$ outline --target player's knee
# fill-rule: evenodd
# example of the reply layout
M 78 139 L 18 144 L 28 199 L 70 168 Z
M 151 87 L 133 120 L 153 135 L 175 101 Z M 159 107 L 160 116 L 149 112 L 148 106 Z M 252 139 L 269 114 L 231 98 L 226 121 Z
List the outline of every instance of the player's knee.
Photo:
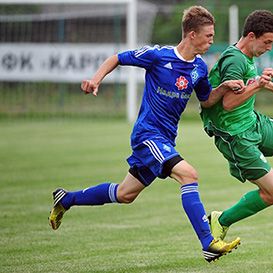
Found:
M 181 185 L 195 182 L 198 180 L 198 174 L 194 167 L 192 166 L 184 160 L 182 161 L 181 161 L 173 167 L 171 174 L 171 177 L 178 181 Z
M 190 176 L 193 181 L 197 181 L 198 179 L 198 173 L 194 168 L 191 173 L 191 176 Z
M 198 180 L 198 174 L 196 170 L 192 168 L 192 169 L 185 174 L 183 172 L 178 174 L 177 178 L 179 179 L 176 179 L 184 184 L 187 184 L 195 182 L 199 181 Z
M 122 203 L 128 204 L 131 203 L 136 199 L 132 197 L 127 195 L 120 195 L 122 196 L 118 196 L 118 200 L 121 204 Z
M 117 200 L 118 198 L 119 203 L 123 203 L 128 204 L 133 202 L 137 196 L 130 193 L 128 193 L 125 191 L 121 189 L 122 190 L 118 190 L 117 195 Z
M 273 191 L 269 192 L 271 191 L 260 191 L 260 195 L 263 200 L 266 204 L 271 205 L 273 204 Z
M 188 182 L 197 182 L 198 178 L 198 173 L 193 167 L 188 173 L 186 177 L 183 179 L 188 180 L 190 181 Z

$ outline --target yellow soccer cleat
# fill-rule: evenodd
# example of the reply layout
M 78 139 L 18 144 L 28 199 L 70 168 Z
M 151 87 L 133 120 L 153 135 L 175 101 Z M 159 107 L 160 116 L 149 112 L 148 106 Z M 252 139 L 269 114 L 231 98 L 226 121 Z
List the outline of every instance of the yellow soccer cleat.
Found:
M 240 238 L 238 237 L 233 241 L 228 243 L 219 239 L 214 239 L 206 250 L 203 249 L 203 253 L 205 260 L 209 262 L 214 261 L 220 258 L 220 257 L 229 253 L 233 251 L 232 250 L 237 248 L 240 244 Z
M 210 215 L 208 217 L 209 222 L 211 230 L 212 235 L 214 238 L 224 240 L 225 237 L 229 228 L 230 227 L 224 226 L 222 226 L 219 221 L 219 217 L 223 214 L 222 213 L 221 211 L 212 211 Z
M 58 189 L 53 192 L 53 201 L 54 201 L 52 210 L 51 210 L 49 218 L 49 223 L 53 230 L 57 230 L 61 224 L 61 221 L 66 210 L 61 204 L 60 202 L 62 198 L 66 195 L 67 192 L 63 189 Z

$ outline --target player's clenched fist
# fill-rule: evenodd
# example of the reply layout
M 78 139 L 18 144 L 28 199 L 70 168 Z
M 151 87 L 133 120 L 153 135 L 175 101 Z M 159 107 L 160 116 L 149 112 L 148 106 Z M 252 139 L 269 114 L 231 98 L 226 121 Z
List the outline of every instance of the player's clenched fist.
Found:
M 86 93 L 85 94 L 93 93 L 94 96 L 97 96 L 98 88 L 99 85 L 92 80 L 83 80 L 81 86 L 82 91 Z
M 263 71 L 261 76 L 259 77 L 258 78 L 258 82 L 260 86 L 264 86 L 269 83 L 271 82 L 273 75 L 273 69 L 271 68 L 265 68 Z

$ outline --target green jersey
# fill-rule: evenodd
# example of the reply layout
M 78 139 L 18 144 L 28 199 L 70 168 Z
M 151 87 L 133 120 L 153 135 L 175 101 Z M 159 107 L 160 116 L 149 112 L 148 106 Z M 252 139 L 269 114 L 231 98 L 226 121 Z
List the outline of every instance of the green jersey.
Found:
M 232 136 L 242 132 L 251 127 L 256 121 L 256 115 L 254 111 L 255 94 L 241 105 L 230 111 L 223 110 L 222 99 L 212 107 L 208 108 L 203 108 L 201 114 L 205 129 L 209 135 L 213 135 L 216 133 L 226 133 Z M 209 75 L 209 79 L 214 89 L 216 87 L 226 80 L 243 80 L 246 86 L 254 82 L 257 75 L 257 69 L 255 64 L 253 58 L 250 58 L 244 54 L 236 47 L 232 45 L 227 48 L 221 55 L 219 59 L 212 69 Z

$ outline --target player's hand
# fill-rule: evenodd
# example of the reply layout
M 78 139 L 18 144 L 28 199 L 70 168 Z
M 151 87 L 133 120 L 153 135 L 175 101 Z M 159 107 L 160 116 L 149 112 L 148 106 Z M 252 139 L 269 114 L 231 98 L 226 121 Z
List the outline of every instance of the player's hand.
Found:
M 226 87 L 230 90 L 231 90 L 236 94 L 240 94 L 244 92 L 245 90 L 245 86 L 243 80 L 229 80 L 225 82 L 224 82 Z
M 82 91 L 86 93 L 84 94 L 88 94 L 91 93 L 95 96 L 97 96 L 99 84 L 98 84 L 92 80 L 83 80 L 81 86 Z
M 261 76 L 257 78 L 257 81 L 260 87 L 263 87 L 269 83 L 270 83 L 273 77 L 273 69 L 271 68 L 265 68 L 263 71 Z

